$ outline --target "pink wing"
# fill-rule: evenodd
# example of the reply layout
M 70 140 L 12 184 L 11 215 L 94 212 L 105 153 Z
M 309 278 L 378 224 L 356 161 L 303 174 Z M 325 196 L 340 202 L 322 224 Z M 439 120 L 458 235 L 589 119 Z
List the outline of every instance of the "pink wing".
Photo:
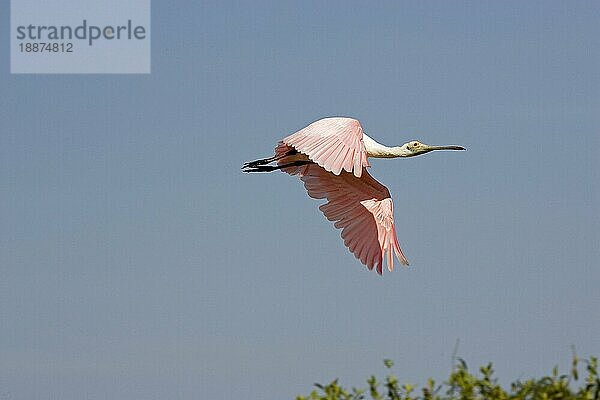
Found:
M 297 132 L 286 137 L 281 141 L 285 144 L 308 156 L 309 159 L 315 162 L 326 170 L 336 175 L 340 174 L 342 170 L 352 173 L 357 177 L 361 176 L 364 167 L 369 166 L 365 146 L 362 139 L 363 132 L 359 121 L 355 119 L 342 117 L 332 117 L 318 120 Z
M 314 164 L 304 165 L 302 171 L 293 171 L 299 174 L 310 197 L 317 199 L 328 199 L 327 203 L 319 207 L 329 221 L 334 221 L 335 228 L 342 229 L 341 235 L 345 244 L 356 257 L 371 270 L 375 267 L 379 274 L 383 273 L 383 259 L 387 259 L 388 270 L 392 272 L 394 265 L 393 252 L 402 264 L 409 265 L 397 241 L 393 218 L 393 204 L 388 189 L 377 181 L 365 170 L 360 178 L 355 177 L 352 173 L 343 172 L 339 175 L 335 175 Z

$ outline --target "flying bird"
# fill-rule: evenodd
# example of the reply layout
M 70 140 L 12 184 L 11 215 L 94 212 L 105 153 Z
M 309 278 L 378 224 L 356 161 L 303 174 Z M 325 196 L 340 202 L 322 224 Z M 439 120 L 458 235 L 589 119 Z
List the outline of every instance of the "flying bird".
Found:
M 298 175 L 303 182 L 309 196 L 316 199 L 326 199 L 328 202 L 319 207 L 327 219 L 334 222 L 335 227 L 342 230 L 341 236 L 349 250 L 371 271 L 374 267 L 379 274 L 383 274 L 383 262 L 387 260 L 387 268 L 391 272 L 394 266 L 394 253 L 402 265 L 409 265 L 407 260 L 399 245 L 396 235 L 393 213 L 393 204 L 389 190 L 370 175 L 367 170 L 369 157 L 384 158 L 411 157 L 437 150 L 465 150 L 463 146 L 451 145 L 439 146 L 429 145 L 413 140 L 400 146 L 389 147 L 379 143 L 364 133 L 359 121 L 353 118 L 341 117 L 331 117 L 318 120 L 281 140 L 276 146 L 274 156 L 245 163 L 241 169 L 245 172 L 268 172 L 280 170 L 291 175 Z

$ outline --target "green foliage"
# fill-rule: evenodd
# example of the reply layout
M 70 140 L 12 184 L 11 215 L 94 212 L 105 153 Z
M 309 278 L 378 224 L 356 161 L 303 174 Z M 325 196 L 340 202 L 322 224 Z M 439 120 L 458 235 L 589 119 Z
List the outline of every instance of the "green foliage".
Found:
M 368 387 L 363 389 L 353 388 L 349 390 L 340 386 L 337 379 L 326 385 L 315 384 L 316 389 L 307 396 L 298 396 L 295 400 L 359 400 L 363 399 L 382 400 L 555 400 L 600 400 L 600 378 L 598 374 L 598 358 L 592 357 L 588 360 L 582 360 L 574 356 L 569 374 L 559 374 L 558 367 L 554 368 L 549 376 L 524 381 L 518 380 L 512 383 L 508 390 L 500 386 L 493 374 L 492 364 L 480 367 L 478 374 L 472 374 L 468 369 L 466 362 L 459 358 L 447 381 L 438 386 L 433 379 L 429 379 L 426 385 L 419 390 L 410 384 L 400 384 L 398 378 L 390 372 L 382 381 L 378 381 L 376 377 L 372 375 L 367 380 Z M 586 376 L 579 386 L 574 383 L 580 378 L 578 369 L 580 364 L 585 364 Z M 391 371 L 393 365 L 393 361 L 386 359 L 383 364 Z

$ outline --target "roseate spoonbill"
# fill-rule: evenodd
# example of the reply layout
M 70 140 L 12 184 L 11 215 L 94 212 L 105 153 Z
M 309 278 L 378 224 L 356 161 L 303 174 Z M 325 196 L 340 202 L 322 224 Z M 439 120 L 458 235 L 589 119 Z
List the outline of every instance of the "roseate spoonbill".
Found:
M 466 150 L 458 145 L 433 146 L 413 140 L 400 146 L 390 147 L 381 144 L 365 134 L 358 120 L 345 117 L 330 117 L 321 119 L 286 137 L 277 144 L 274 157 L 247 162 L 242 166 L 243 172 L 270 172 L 276 170 L 281 170 L 291 175 L 298 175 L 303 182 L 309 196 L 316 199 L 327 199 L 327 202 L 319 207 L 327 219 L 334 222 L 335 227 L 342 230 L 341 235 L 345 244 L 354 255 L 358 259 L 371 270 L 375 267 L 378 273 L 382 275 L 384 259 L 387 259 L 388 270 L 392 272 L 394 265 L 393 252 L 401 263 L 408 266 L 408 262 L 399 245 L 396 235 L 393 216 L 393 203 L 388 189 L 372 177 L 365 168 L 370 166 L 367 157 L 384 158 L 411 157 L 437 150 Z

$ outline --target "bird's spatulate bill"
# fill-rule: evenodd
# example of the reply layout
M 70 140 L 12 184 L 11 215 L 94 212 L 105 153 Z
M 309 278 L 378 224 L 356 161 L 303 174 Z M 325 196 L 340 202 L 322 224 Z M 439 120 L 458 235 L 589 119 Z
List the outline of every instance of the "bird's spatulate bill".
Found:
M 467 150 L 464 147 L 456 145 L 426 145 L 428 150 Z

